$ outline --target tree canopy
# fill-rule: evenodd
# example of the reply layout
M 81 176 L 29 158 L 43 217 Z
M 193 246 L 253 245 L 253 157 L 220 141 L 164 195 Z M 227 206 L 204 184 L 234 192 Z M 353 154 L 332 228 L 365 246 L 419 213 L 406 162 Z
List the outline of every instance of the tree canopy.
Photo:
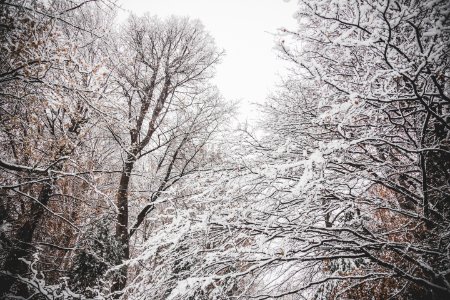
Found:
M 289 71 L 260 107 L 261 117 L 255 124 L 238 124 L 235 103 L 222 97 L 214 83 L 215 69 L 224 55 L 200 21 L 174 16 L 164 19 L 149 14 L 131 15 L 120 25 L 114 21 L 119 8 L 113 0 L 56 1 L 0 1 L 0 297 L 7 299 L 424 299 L 442 300 L 450 298 L 450 3 L 445 0 L 424 1 L 396 0 L 299 0 L 295 17 L 298 27 L 278 30 L 276 48 L 279 57 L 287 62 Z

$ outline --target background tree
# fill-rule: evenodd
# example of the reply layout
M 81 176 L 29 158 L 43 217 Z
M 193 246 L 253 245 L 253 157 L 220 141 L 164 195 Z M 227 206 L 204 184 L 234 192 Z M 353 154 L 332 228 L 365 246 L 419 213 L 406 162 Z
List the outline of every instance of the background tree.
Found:
M 55 1 L 50 3 L 28 2 L 21 3 L 1 2 L 1 37 L 2 41 L 1 74 L 1 138 L 2 156 L 0 160 L 2 172 L 1 202 L 2 210 L 2 257 L 1 268 L 2 284 L 0 294 L 4 297 L 8 294 L 14 296 L 27 296 L 29 286 L 26 277 L 31 270 L 26 262 L 43 248 L 49 248 L 53 255 L 46 258 L 41 255 L 39 259 L 40 264 L 50 263 L 55 269 L 62 262 L 54 257 L 62 258 L 70 248 L 68 244 L 75 238 L 80 229 L 76 226 L 78 203 L 74 186 L 86 188 L 87 179 L 77 175 L 83 163 L 77 160 L 82 141 L 89 129 L 88 101 L 95 101 L 101 81 L 95 72 L 98 62 L 93 60 L 94 55 L 84 55 L 93 49 L 85 45 L 94 45 L 101 28 L 101 22 L 89 22 L 85 14 L 87 1 L 66 3 Z M 89 8 L 111 10 L 99 2 Z M 86 21 L 84 25 L 77 25 L 82 18 Z M 60 235 L 67 235 L 61 240 Z

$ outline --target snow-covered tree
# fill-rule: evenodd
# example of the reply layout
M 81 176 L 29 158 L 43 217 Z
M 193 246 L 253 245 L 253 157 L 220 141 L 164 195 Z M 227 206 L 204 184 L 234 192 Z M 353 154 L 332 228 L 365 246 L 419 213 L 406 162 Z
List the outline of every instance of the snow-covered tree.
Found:
M 99 8 L 110 14 L 111 9 L 100 1 L 45 2 L 31 1 L 14 2 L 4 1 L 0 5 L 1 38 L 0 83 L 0 105 L 1 113 L 0 132 L 2 153 L 0 158 L 1 176 L 2 237 L 1 284 L 0 292 L 2 296 L 27 296 L 35 287 L 26 279 L 29 272 L 41 268 L 40 264 L 45 262 L 57 268 L 61 259 L 70 248 L 69 244 L 75 239 L 80 230 L 77 216 L 81 205 L 80 197 L 91 183 L 86 176 L 78 176 L 79 172 L 90 170 L 82 159 L 80 154 L 84 139 L 92 128 L 88 106 L 96 101 L 103 79 L 95 73 L 99 63 L 90 47 L 94 45 L 105 24 L 93 18 Z M 47 248 L 53 255 L 39 257 L 32 270 L 29 263 L 33 253 L 43 254 Z M 94 15 L 85 15 L 88 10 Z
M 105 54 L 108 58 L 108 67 L 112 72 L 109 89 L 109 100 L 104 109 L 110 113 L 105 119 L 105 124 L 120 150 L 122 172 L 118 181 L 116 198 L 117 206 L 116 236 L 122 243 L 124 260 L 130 258 L 130 238 L 136 231 L 161 195 L 184 176 L 190 174 L 201 165 L 206 143 L 228 113 L 218 93 L 208 81 L 212 77 L 214 65 L 218 63 L 221 53 L 217 51 L 212 38 L 204 29 L 200 22 L 182 18 L 173 17 L 163 20 L 146 15 L 142 17 L 131 16 L 124 27 L 110 37 L 105 48 Z M 115 281 L 111 291 L 120 291 L 125 287 L 127 272 L 125 266 L 121 277 Z M 139 174 L 144 177 L 133 179 L 134 174 Z M 136 216 L 134 225 L 128 222 Z
M 264 109 L 267 113 L 262 123 L 267 135 L 254 143 L 255 147 L 245 166 L 250 173 L 260 175 L 257 193 L 239 208 L 245 212 L 237 218 L 231 211 L 229 219 L 210 224 L 223 227 L 223 234 L 228 235 L 232 227 L 234 241 L 247 240 L 251 245 L 225 255 L 216 253 L 224 264 L 239 264 L 241 269 L 227 272 L 230 278 L 242 277 L 243 283 L 250 278 L 252 283 L 241 294 L 261 298 L 365 298 L 368 292 L 378 299 L 393 297 L 403 298 L 444 299 L 449 295 L 449 261 L 447 256 L 449 223 L 448 155 L 449 101 L 448 17 L 449 5 L 447 1 L 319 1 L 300 1 L 297 15 L 299 30 L 281 30 L 279 47 L 281 56 L 292 63 L 292 71 L 280 91 L 270 98 Z
M 233 111 L 210 81 L 221 54 L 199 21 L 176 17 L 163 20 L 147 15 L 130 17 L 122 26 L 110 26 L 114 11 L 113 1 L 4 1 L 0 3 L 0 185 L 0 297 L 60 299 L 235 299 L 448 299 L 450 294 L 450 213 L 449 2 L 444 0 L 426 1 L 398 0 L 298 0 L 297 30 L 280 29 L 278 46 L 279 56 L 290 63 L 289 73 L 261 107 L 263 117 L 254 130 L 247 125 L 233 131 L 227 126 Z

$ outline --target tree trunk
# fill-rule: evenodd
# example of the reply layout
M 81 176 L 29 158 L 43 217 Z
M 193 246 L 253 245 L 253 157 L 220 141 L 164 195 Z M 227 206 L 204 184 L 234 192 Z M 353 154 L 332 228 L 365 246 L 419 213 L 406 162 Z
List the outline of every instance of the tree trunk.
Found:
M 130 179 L 133 168 L 135 161 L 135 159 L 129 155 L 123 169 L 120 180 L 119 187 L 117 194 L 117 205 L 119 212 L 117 215 L 116 224 L 116 230 L 115 235 L 118 240 L 123 248 L 122 247 L 121 257 L 123 261 L 129 259 L 129 244 L 128 221 L 128 192 Z M 127 268 L 125 265 L 118 273 L 114 278 L 114 282 L 111 288 L 111 292 L 120 292 L 125 287 L 127 279 Z M 119 297 L 121 293 L 117 293 L 117 297 Z

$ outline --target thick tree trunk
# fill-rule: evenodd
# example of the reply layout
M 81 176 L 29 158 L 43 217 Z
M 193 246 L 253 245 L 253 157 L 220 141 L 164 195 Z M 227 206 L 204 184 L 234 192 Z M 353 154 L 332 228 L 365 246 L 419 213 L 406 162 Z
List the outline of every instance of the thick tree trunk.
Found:
M 117 194 L 117 205 L 119 212 L 117 216 L 116 223 L 116 230 L 115 234 L 120 243 L 122 247 L 122 260 L 126 260 L 129 259 L 129 243 L 128 220 L 128 195 L 129 185 L 131 174 L 135 161 L 132 157 L 129 156 L 127 161 L 124 166 L 121 176 L 120 180 L 119 187 Z M 121 291 L 125 287 L 127 279 L 127 267 L 123 267 L 115 277 L 114 282 L 111 288 L 111 292 L 117 292 Z M 120 293 L 117 293 L 117 296 L 120 296 Z

